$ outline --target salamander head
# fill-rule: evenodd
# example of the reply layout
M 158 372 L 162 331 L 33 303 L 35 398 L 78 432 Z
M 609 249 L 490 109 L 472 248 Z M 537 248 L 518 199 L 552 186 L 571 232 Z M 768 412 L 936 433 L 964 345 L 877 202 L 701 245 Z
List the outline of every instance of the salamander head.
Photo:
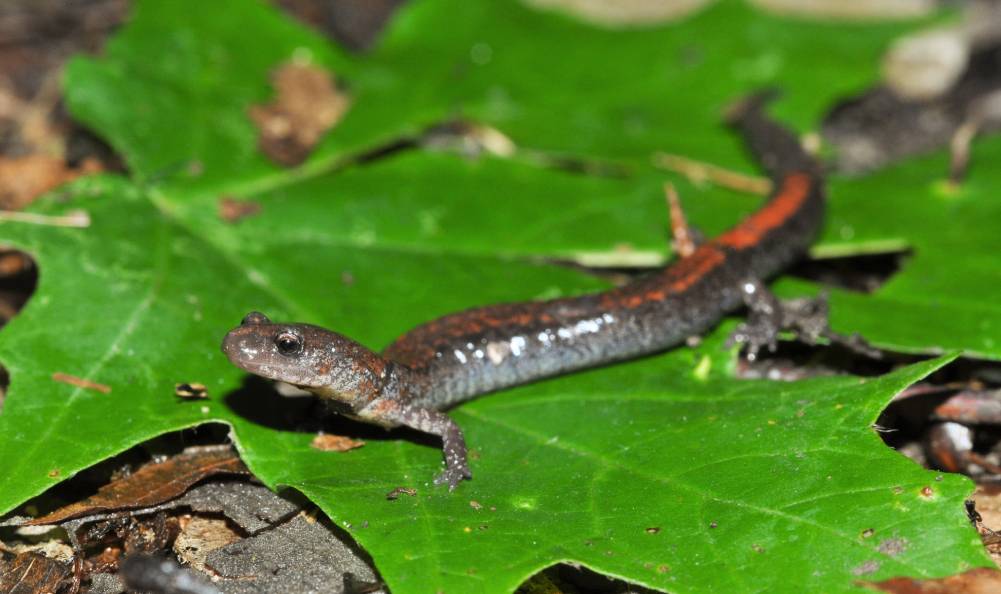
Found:
M 250 312 L 243 320 L 240 325 L 229 332 L 223 340 L 222 350 L 233 364 L 249 372 L 265 378 L 289 383 L 319 395 L 349 403 L 365 403 L 378 396 L 385 382 L 390 367 L 382 357 L 351 339 L 317 326 L 306 324 L 276 324 L 259 312 Z

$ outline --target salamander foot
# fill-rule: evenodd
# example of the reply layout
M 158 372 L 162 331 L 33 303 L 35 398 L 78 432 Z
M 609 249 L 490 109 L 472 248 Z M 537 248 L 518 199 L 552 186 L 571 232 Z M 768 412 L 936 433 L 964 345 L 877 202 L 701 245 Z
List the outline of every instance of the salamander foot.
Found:
M 749 309 L 747 321 L 740 324 L 727 341 L 728 346 L 735 344 L 747 345 L 747 358 L 753 362 L 764 347 L 770 352 L 775 352 L 779 331 L 786 330 L 793 332 L 798 339 L 808 344 L 818 344 L 824 340 L 844 347 L 856 353 L 875 359 L 882 359 L 882 352 L 870 344 L 857 334 L 843 335 L 830 330 L 828 319 L 829 307 L 826 293 L 814 298 L 799 298 L 780 301 L 759 280 L 748 280 L 742 287 L 745 302 Z
M 436 485 L 446 484 L 452 492 L 463 479 L 470 479 L 472 475 L 468 463 L 468 453 L 463 433 L 460 427 L 443 412 L 401 403 L 397 400 L 383 400 L 375 400 L 368 408 L 360 411 L 361 418 L 372 418 L 382 422 L 404 425 L 425 433 L 440 436 L 442 440 L 442 450 L 446 469 L 433 480 Z M 370 409 L 378 413 L 369 413 Z
M 463 479 L 471 479 L 472 475 L 467 465 L 463 464 L 463 466 L 447 468 L 435 477 L 434 484 L 438 485 L 447 484 L 450 492 L 454 490 Z

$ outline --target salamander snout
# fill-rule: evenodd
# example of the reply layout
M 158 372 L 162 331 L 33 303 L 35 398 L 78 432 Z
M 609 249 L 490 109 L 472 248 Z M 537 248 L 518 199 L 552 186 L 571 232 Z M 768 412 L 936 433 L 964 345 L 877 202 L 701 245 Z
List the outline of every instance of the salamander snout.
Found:
M 246 315 L 241 324 L 227 333 L 222 344 L 222 351 L 234 365 L 253 374 L 307 388 L 321 388 L 348 400 L 363 393 L 368 396 L 379 391 L 386 368 L 386 362 L 375 353 L 347 337 L 314 325 L 274 323 L 258 311 Z
M 300 324 L 274 324 L 264 315 L 258 312 L 252 312 L 246 315 L 240 325 L 227 333 L 222 344 L 222 351 L 233 364 L 247 371 L 272 379 L 298 384 L 309 384 L 307 380 L 317 375 L 318 359 L 328 358 L 333 354 L 313 327 Z

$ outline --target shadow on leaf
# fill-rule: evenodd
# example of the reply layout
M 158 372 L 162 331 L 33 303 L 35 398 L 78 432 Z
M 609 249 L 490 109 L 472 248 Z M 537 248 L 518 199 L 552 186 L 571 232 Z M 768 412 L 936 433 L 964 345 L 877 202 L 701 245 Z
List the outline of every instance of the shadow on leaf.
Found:
M 304 395 L 285 396 L 279 393 L 272 382 L 255 376 L 247 375 L 239 389 L 228 394 L 223 401 L 234 412 L 250 422 L 274 430 L 303 433 L 323 433 L 343 436 L 370 441 L 379 441 L 403 439 L 418 444 L 440 447 L 440 441 L 435 437 L 405 428 L 386 430 L 380 427 L 353 420 L 341 414 L 337 403 L 328 403 L 314 396 Z

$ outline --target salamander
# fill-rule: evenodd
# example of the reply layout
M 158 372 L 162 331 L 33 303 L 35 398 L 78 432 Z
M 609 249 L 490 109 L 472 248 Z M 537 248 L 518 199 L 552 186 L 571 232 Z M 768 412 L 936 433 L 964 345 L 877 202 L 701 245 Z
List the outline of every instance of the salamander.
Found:
M 735 337 L 755 348 L 774 343 L 776 331 L 789 323 L 779 302 L 765 292 L 762 281 L 780 272 L 803 255 L 821 229 L 825 199 L 820 165 L 804 151 L 795 135 L 763 114 L 768 95 L 760 94 L 741 101 L 730 111 L 727 121 L 741 132 L 749 149 L 772 180 L 774 189 L 762 207 L 731 229 L 695 247 L 694 251 L 660 270 L 613 289 L 580 296 L 478 307 L 440 317 L 404 333 L 380 354 L 337 332 L 304 323 L 274 323 L 261 313 L 251 312 L 225 338 L 221 349 L 233 364 L 251 373 L 291 384 L 337 403 L 342 414 L 389 428 L 403 425 L 441 437 L 446 468 L 434 481 L 454 489 L 461 480 L 471 478 L 463 433 L 444 410 L 483 394 L 561 374 L 666 350 L 715 326 L 723 316 L 748 304 L 752 315 Z

